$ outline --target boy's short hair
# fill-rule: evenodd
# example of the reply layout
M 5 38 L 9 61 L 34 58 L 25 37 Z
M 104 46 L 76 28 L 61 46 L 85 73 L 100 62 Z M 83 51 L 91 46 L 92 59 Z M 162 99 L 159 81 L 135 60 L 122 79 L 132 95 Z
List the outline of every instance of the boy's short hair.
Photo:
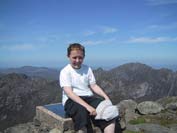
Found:
M 72 43 L 72 45 L 71 43 L 67 49 L 67 56 L 69 57 L 70 54 L 72 50 L 81 50 L 82 51 L 84 56 L 85 56 L 85 47 L 78 43 Z

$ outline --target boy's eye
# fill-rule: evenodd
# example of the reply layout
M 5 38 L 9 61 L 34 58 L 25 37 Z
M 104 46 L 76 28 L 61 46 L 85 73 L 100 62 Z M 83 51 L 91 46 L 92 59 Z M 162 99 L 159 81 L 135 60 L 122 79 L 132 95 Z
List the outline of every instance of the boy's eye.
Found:
M 73 57 L 73 59 L 83 59 L 83 57 Z

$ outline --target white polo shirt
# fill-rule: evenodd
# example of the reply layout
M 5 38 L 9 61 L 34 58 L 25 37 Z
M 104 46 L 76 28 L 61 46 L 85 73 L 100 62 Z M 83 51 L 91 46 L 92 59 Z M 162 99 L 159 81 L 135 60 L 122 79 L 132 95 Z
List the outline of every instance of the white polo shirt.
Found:
M 72 88 L 74 93 L 79 96 L 92 96 L 93 94 L 93 93 L 89 87 L 89 85 L 97 83 L 96 82 L 96 81 L 91 68 L 86 65 L 81 65 L 81 68 L 79 69 L 75 69 L 70 65 L 72 64 L 68 64 L 60 71 L 60 75 L 59 80 L 61 88 L 66 87 L 70 87 Z M 63 90 L 62 99 L 62 104 L 65 105 L 66 100 L 67 102 L 68 97 L 64 91 Z

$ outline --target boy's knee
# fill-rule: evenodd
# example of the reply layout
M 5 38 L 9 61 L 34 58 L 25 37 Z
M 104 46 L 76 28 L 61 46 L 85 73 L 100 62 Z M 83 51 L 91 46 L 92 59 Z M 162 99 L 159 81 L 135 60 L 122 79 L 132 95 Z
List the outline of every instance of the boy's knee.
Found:
M 88 113 L 86 112 L 88 112 L 84 106 L 83 108 L 83 106 L 78 104 L 76 108 L 77 108 L 78 112 Z
M 81 105 L 78 105 L 77 108 L 77 114 L 76 112 L 77 117 L 81 118 L 79 119 L 85 119 L 83 118 L 88 119 L 88 115 L 89 115 L 88 111 Z

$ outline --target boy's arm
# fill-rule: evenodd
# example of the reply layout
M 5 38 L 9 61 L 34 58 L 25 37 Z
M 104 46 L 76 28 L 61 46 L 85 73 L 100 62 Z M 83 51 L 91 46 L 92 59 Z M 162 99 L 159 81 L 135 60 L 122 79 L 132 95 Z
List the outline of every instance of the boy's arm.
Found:
M 63 88 L 68 97 L 71 99 L 84 107 L 89 111 L 90 115 L 96 115 L 96 111 L 95 108 L 94 108 L 87 103 L 73 92 L 71 87 L 65 87 Z
M 91 84 L 90 87 L 93 91 L 93 92 L 102 97 L 106 100 L 110 100 L 110 99 L 106 93 L 105 93 L 101 87 L 96 84 Z

